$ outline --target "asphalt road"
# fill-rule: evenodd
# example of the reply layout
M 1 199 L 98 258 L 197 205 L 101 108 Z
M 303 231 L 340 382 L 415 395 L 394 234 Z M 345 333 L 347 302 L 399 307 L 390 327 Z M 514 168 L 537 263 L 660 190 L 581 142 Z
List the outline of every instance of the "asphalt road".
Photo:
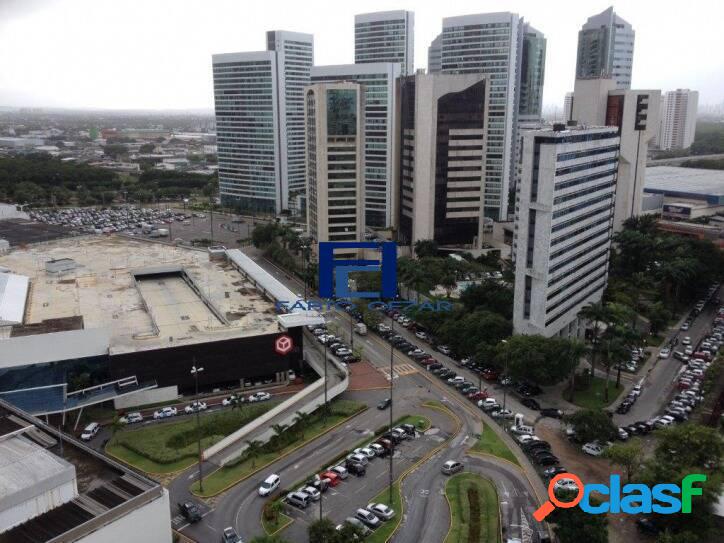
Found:
M 654 361 L 652 365 L 641 378 L 643 382 L 641 395 L 628 413 L 624 415 L 615 414 L 614 419 L 619 426 L 627 425 L 639 421 L 645 421 L 660 415 L 663 408 L 669 400 L 676 392 L 676 378 L 685 366 L 672 355 L 666 359 L 658 359 L 659 348 L 654 350 Z M 714 315 L 718 308 L 715 304 L 710 302 L 696 318 L 688 331 L 682 332 L 678 328 L 686 318 L 682 318 L 666 335 L 666 343 L 675 338 L 681 339 L 686 336 L 690 337 L 693 345 L 697 346 L 703 338 L 710 331 Z M 683 351 L 684 347 L 680 343 L 673 349 Z M 715 298 L 719 295 L 715 293 L 711 299 Z M 622 393 L 621 398 L 626 396 Z

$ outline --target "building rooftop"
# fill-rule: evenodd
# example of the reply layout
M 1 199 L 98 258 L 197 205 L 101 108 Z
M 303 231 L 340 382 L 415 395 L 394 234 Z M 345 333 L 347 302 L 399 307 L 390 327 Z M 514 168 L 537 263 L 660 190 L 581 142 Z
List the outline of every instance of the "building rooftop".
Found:
M 81 316 L 84 330 L 97 330 L 99 336 L 110 335 L 110 353 L 114 354 L 247 336 L 266 334 L 278 331 L 278 322 L 273 303 L 264 298 L 259 290 L 229 263 L 210 261 L 207 252 L 115 236 L 90 236 L 65 239 L 24 247 L 0 257 L 0 265 L 30 278 L 31 288 L 27 303 L 25 325 L 41 323 L 47 320 Z M 49 275 L 44 268 L 47 261 L 71 258 L 76 264 L 75 269 Z
M 21 323 L 23 319 L 28 291 L 29 281 L 28 277 L 9 273 L 4 273 L 0 272 L 0 326 Z
M 660 193 L 670 197 L 685 198 L 705 200 L 712 205 L 724 205 L 724 171 L 720 170 L 700 169 L 670 166 L 653 166 L 646 168 L 645 192 L 654 193 Z
M 163 496 L 165 491 L 157 482 L 143 477 L 70 438 L 0 399 L 0 518 L 4 520 L 0 528 L 0 543 L 41 543 L 65 539 L 55 539 L 67 535 L 69 541 L 75 541 Z

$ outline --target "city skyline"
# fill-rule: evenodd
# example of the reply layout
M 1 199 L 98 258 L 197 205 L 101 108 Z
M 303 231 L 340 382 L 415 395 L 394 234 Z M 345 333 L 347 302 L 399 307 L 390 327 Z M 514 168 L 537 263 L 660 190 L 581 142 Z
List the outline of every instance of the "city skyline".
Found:
M 642 2 L 623 6 L 600 0 L 583 3 L 558 2 L 560 10 L 528 1 L 479 3 L 459 2 L 454 7 L 418 5 L 413 1 L 392 2 L 372 1 L 360 6 L 315 2 L 313 8 L 282 1 L 272 2 L 276 8 L 247 6 L 232 2 L 184 3 L 184 10 L 172 11 L 170 2 L 142 3 L 131 1 L 121 5 L 103 2 L 40 0 L 25 2 L 6 1 L 0 4 L 0 48 L 14 53 L 0 58 L 0 106 L 58 107 L 100 109 L 213 109 L 210 54 L 258 50 L 266 30 L 286 30 L 314 34 L 316 65 L 347 64 L 354 62 L 354 16 L 359 13 L 405 9 L 415 12 L 415 69 L 426 67 L 429 43 L 441 32 L 443 17 L 502 11 L 516 12 L 547 38 L 547 64 L 543 102 L 544 109 L 562 108 L 564 94 L 573 89 L 578 32 L 587 19 L 612 6 L 636 31 L 632 88 L 699 89 L 701 105 L 723 102 L 724 60 L 716 67 L 706 54 L 692 56 L 691 51 L 713 51 L 716 47 L 716 14 L 724 9 L 712 1 L 700 5 L 707 17 L 677 10 L 672 2 Z M 687 45 L 686 51 L 662 28 L 675 28 Z M 120 35 L 117 28 L 128 28 Z

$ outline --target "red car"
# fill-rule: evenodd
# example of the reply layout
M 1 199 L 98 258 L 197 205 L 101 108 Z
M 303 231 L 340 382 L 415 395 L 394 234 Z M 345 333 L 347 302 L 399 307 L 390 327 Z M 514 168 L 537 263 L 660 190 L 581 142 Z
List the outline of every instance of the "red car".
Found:
M 487 392 L 485 391 L 480 391 L 468 397 L 472 401 L 478 402 L 476 401 L 480 400 L 485 399 L 489 396 Z
M 489 381 L 495 381 L 497 380 L 499 375 L 497 371 L 490 369 L 485 369 L 482 374 L 483 378 Z
M 429 357 L 418 361 L 420 364 L 426 367 L 430 365 L 438 362 L 437 360 L 431 357 Z
M 335 473 L 330 471 L 326 471 L 320 474 L 320 478 L 325 479 L 329 479 L 330 483 L 329 484 L 330 486 L 335 487 L 339 484 L 341 480 L 339 476 Z

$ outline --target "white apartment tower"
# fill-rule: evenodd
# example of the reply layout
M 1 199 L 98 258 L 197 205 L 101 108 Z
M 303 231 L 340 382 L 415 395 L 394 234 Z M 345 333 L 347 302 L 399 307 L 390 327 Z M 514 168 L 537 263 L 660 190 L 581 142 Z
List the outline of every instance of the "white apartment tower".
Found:
M 661 150 L 684 149 L 689 148 L 693 142 L 695 137 L 698 102 L 698 92 L 687 89 L 679 89 L 666 92 L 662 100 L 659 130 L 656 139 L 656 144 Z
M 363 148 L 364 152 L 364 167 L 363 174 L 364 220 L 367 227 L 383 228 L 397 225 L 396 212 L 398 195 L 395 188 L 394 175 L 399 145 L 396 126 L 395 81 L 400 75 L 400 63 L 367 63 L 312 67 L 311 83 L 346 81 L 355 82 L 361 85 L 364 98 Z
M 441 72 L 449 74 L 482 74 L 488 76 L 490 87 L 489 92 L 490 100 L 486 125 L 486 157 L 483 165 L 484 201 L 485 216 L 498 220 L 505 220 L 508 212 L 508 193 L 514 174 L 514 149 L 516 137 L 521 63 L 524 26 L 522 19 L 516 14 L 505 12 L 443 18 Z
M 619 131 L 620 141 L 616 195 L 616 205 L 614 221 L 614 231 L 620 231 L 628 218 L 639 215 L 642 207 L 648 147 L 655 135 L 659 124 L 658 117 L 661 94 L 659 90 L 643 90 L 617 89 L 615 80 L 611 78 L 576 79 L 571 116 L 572 120 L 590 126 L 602 126 L 617 127 Z
M 574 92 L 569 92 L 565 94 L 563 106 L 563 122 L 565 123 L 572 119 Z
M 556 124 L 553 130 L 528 131 L 524 137 L 523 175 L 516 191 L 516 214 L 514 239 L 515 263 L 515 299 L 513 320 L 515 332 L 521 334 L 539 334 L 545 336 L 579 336 L 582 332 L 577 316 L 582 307 L 600 300 L 607 283 L 609 258 L 613 227 L 617 176 L 619 136 L 616 128 L 565 128 L 564 124 Z
M 313 63 L 313 35 L 283 31 L 269 31 L 267 35 L 267 51 L 216 54 L 212 56 L 219 170 L 219 187 L 222 204 L 252 212 L 259 211 L 277 213 L 289 208 L 290 195 L 303 194 L 305 189 L 304 168 L 304 87 L 309 84 L 310 69 Z
M 306 169 L 308 186 L 307 211 L 307 223 L 308 233 L 314 242 L 327 241 L 361 241 L 363 236 L 363 179 L 364 157 L 363 151 L 364 95 L 360 85 L 352 82 L 315 83 L 305 90 Z
M 576 78 L 591 78 L 612 77 L 616 82 L 617 89 L 629 89 L 631 85 L 635 33 L 631 25 L 620 17 L 614 11 L 612 6 L 599 14 L 590 17 L 579 32 L 576 71 Z
M 355 64 L 389 62 L 401 64 L 401 75 L 410 75 L 414 73 L 414 12 L 399 10 L 361 14 L 355 16 Z

